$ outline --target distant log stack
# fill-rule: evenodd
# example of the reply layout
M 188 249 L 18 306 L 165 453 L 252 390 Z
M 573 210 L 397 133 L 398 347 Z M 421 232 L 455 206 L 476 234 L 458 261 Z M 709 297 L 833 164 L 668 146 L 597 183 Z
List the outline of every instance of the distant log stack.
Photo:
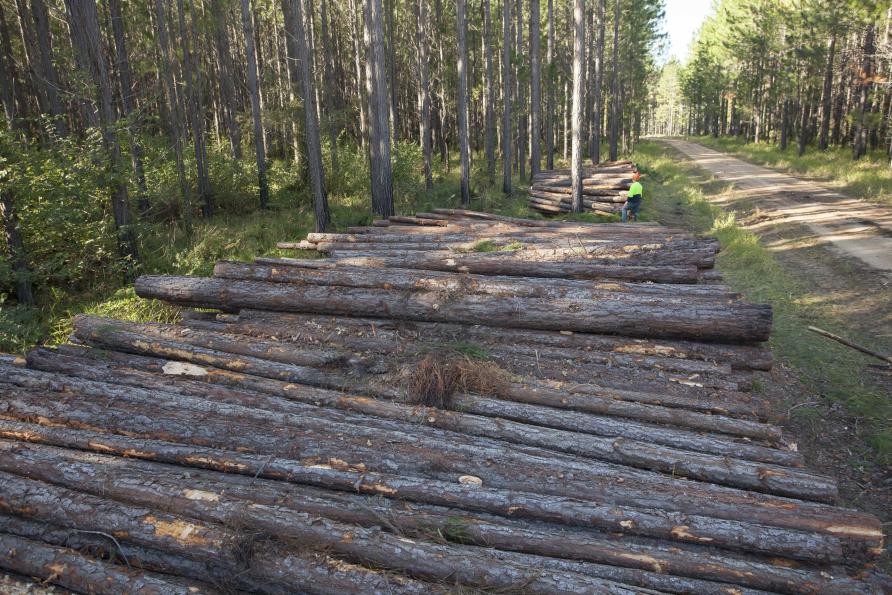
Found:
M 634 163 L 630 161 L 605 162 L 596 167 L 588 167 L 583 169 L 583 207 L 585 211 L 608 215 L 619 213 L 626 200 L 628 190 L 632 182 L 632 174 L 635 168 Z M 570 212 L 572 204 L 572 193 L 570 170 L 565 168 L 545 171 L 535 175 L 529 193 L 528 204 L 530 208 L 547 215 L 553 215 Z
M 484 590 L 536 593 L 878 593 L 889 579 L 870 569 L 883 547 L 882 525 L 874 516 L 837 506 L 837 482 L 806 469 L 803 457 L 772 421 L 767 400 L 749 392 L 755 374 L 770 369 L 771 307 L 749 303 L 725 285 L 713 269 L 717 243 L 656 224 L 586 224 L 512 218 L 468 211 L 439 209 L 279 244 L 282 249 L 311 250 L 321 258 L 258 258 L 253 262 L 218 262 L 212 277 L 141 276 L 136 293 L 187 307 L 179 324 L 137 323 L 90 316 L 75 318 L 71 344 L 31 350 L 23 359 L 0 358 L 0 574 L 0 587 L 28 589 L 21 575 L 77 592 L 217 593 L 221 592 L 438 593 Z

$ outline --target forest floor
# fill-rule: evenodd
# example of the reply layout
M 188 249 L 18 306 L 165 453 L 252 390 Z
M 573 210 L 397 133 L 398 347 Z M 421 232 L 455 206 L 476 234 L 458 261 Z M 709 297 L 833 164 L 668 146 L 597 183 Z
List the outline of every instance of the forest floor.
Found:
M 881 374 L 871 358 L 807 331 L 813 324 L 884 352 L 892 352 L 892 333 L 889 306 L 892 301 L 892 278 L 821 243 L 803 239 L 812 233 L 798 223 L 768 226 L 763 221 L 770 216 L 750 188 L 739 188 L 736 181 L 731 182 L 690 160 L 679 160 L 679 153 L 667 143 L 645 142 L 636 147 L 636 158 L 645 174 L 647 217 L 717 237 L 723 245 L 717 264 L 731 286 L 753 301 L 769 303 L 774 307 L 774 328 L 770 342 L 778 363 L 757 389 L 772 401 L 777 420 L 796 441 L 810 467 L 838 478 L 843 504 L 870 511 L 882 518 L 889 536 L 892 523 L 892 377 Z M 892 556 L 887 552 L 880 565 L 892 569 Z

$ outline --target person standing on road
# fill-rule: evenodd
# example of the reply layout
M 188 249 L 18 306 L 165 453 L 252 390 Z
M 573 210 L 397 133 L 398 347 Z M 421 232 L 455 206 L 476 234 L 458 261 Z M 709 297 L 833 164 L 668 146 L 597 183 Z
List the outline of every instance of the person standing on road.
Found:
M 623 206 L 621 212 L 621 218 L 622 222 L 627 222 L 630 211 L 636 220 L 643 197 L 643 188 L 640 182 L 641 177 L 639 172 L 635 171 L 632 176 L 632 183 L 627 195 L 627 201 Z

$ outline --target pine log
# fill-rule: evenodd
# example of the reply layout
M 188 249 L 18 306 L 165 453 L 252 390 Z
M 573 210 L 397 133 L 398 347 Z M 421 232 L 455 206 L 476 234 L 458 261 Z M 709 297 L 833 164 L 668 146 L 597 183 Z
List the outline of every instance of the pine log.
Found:
M 238 569 L 255 577 L 308 592 L 325 593 L 362 593 L 366 592 L 431 593 L 432 585 L 418 582 L 398 575 L 384 575 L 361 568 L 324 560 L 325 556 L 292 555 L 286 550 L 280 560 L 260 555 L 250 557 L 246 563 L 243 549 L 246 540 L 250 546 L 250 537 L 238 534 L 219 525 L 160 511 L 169 508 L 169 501 L 159 494 L 151 495 L 149 507 L 127 506 L 116 501 L 3 473 L 0 482 L 0 510 L 68 528 L 118 535 L 120 540 L 163 551 L 193 560 L 216 562 L 231 570 Z M 224 524 L 233 525 L 237 518 L 224 519 Z
M 32 424 L 14 424 L 0 421 L 0 435 L 27 441 L 67 446 L 100 452 L 242 474 L 248 477 L 265 477 L 372 495 L 383 495 L 417 501 L 432 501 L 451 506 L 458 500 L 448 494 L 457 490 L 481 502 L 488 489 L 467 488 L 458 484 L 444 484 L 385 476 L 354 470 L 342 462 L 309 466 L 277 458 L 197 447 L 183 447 L 167 442 L 142 440 L 135 438 L 37 426 Z M 602 538 L 591 532 L 586 544 L 581 544 L 573 557 L 620 566 L 749 585 L 753 587 L 799 593 L 799 584 L 822 584 L 831 578 L 829 574 L 792 569 L 790 563 L 781 560 L 764 563 L 750 559 L 738 559 L 712 551 L 697 550 L 697 546 L 678 543 L 663 547 L 658 542 L 639 547 L 640 541 L 627 538 Z M 500 502 L 498 506 L 515 505 L 523 494 L 515 493 L 508 502 Z M 555 502 L 554 512 L 567 511 L 569 503 Z M 525 508 L 521 506 L 508 512 L 509 516 Z M 540 539 L 537 547 L 544 547 L 547 541 Z M 819 589 L 812 589 L 808 592 L 827 592 Z M 515 536 L 517 544 L 525 543 Z
M 33 578 L 27 578 L 21 575 L 8 573 L 4 571 L 0 570 L 0 591 L 6 595 L 75 595 L 75 592 L 70 590 L 44 583 L 39 583 Z
M 308 404 L 333 408 L 383 418 L 410 422 L 468 434 L 494 438 L 628 464 L 633 458 L 601 452 L 616 449 L 618 443 L 576 436 L 574 432 L 605 438 L 622 438 L 623 449 L 653 451 L 653 444 L 696 453 L 718 454 L 727 457 L 727 474 L 744 470 L 737 459 L 791 466 L 802 466 L 801 456 L 796 453 L 735 441 L 719 436 L 706 436 L 674 429 L 584 414 L 556 411 L 549 408 L 512 403 L 468 395 L 457 395 L 454 405 L 458 411 L 446 411 L 388 402 L 254 377 L 246 376 L 241 383 L 226 385 L 243 390 L 261 392 Z M 245 394 L 213 391 L 199 383 L 152 375 L 142 370 L 120 366 L 98 366 L 95 361 L 56 354 L 47 350 L 34 350 L 28 356 L 30 368 L 58 372 L 90 380 L 114 377 L 116 383 L 154 390 L 172 391 L 239 404 L 247 402 Z M 658 450 L 645 466 L 649 469 L 668 469 L 678 475 L 690 476 L 686 470 L 688 463 L 667 465 L 671 450 Z M 263 408 L 285 412 L 305 413 L 305 409 L 288 407 L 286 403 L 270 399 L 263 403 Z M 201 377 L 213 382 L 214 375 L 206 374 Z M 711 475 L 699 477 L 722 483 Z M 541 428 L 552 428 L 569 432 L 551 432 Z M 759 472 L 767 472 L 760 466 Z
M 294 312 L 393 317 L 412 320 L 451 322 L 546 330 L 567 330 L 600 333 L 612 333 L 635 337 L 678 338 L 732 342 L 755 342 L 767 340 L 771 325 L 771 307 L 740 302 L 710 306 L 699 304 L 689 308 L 661 308 L 657 306 L 630 304 L 620 300 L 593 303 L 583 301 L 504 297 L 498 300 L 476 295 L 447 295 L 437 292 L 414 292 L 410 294 L 398 290 L 310 286 L 285 286 L 277 283 L 165 276 L 143 276 L 136 280 L 135 289 L 140 297 L 161 299 L 178 305 L 213 307 L 228 310 L 247 308 Z
M 418 290 L 469 293 L 489 295 L 557 299 L 593 300 L 620 299 L 630 302 L 666 303 L 723 302 L 738 298 L 737 294 L 709 289 L 704 290 L 702 286 L 614 283 L 557 280 L 546 283 L 534 278 L 463 274 L 407 269 L 372 269 L 347 265 L 339 266 L 336 262 L 329 268 L 313 268 L 290 265 L 281 266 L 225 261 L 219 261 L 214 268 L 214 277 L 247 281 L 256 281 L 365 288 L 381 288 L 412 291 Z
M 282 364 L 252 357 L 235 358 L 224 352 L 208 350 L 127 330 L 122 325 L 114 326 L 82 316 L 75 318 L 75 333 L 79 340 L 93 345 L 127 352 L 212 366 L 226 370 L 250 373 L 257 376 L 322 387 L 358 390 L 367 390 L 368 379 L 345 384 L 344 374 L 331 370 Z M 609 407 L 627 417 L 672 424 L 699 429 L 775 441 L 779 439 L 779 431 L 759 423 L 729 421 L 717 416 L 707 416 L 675 410 L 661 411 L 662 407 L 628 405 L 621 402 Z M 525 399 L 524 391 L 529 384 L 509 383 L 502 397 L 511 398 L 516 391 Z M 618 380 L 628 390 L 630 380 L 623 380 L 616 367 L 601 366 L 614 372 L 611 377 L 601 381 Z M 663 394 L 679 389 L 669 389 L 665 380 L 648 387 L 652 390 L 661 389 Z M 545 395 L 555 394 L 550 386 L 538 383 L 531 385 Z M 592 398 L 591 407 L 605 407 L 601 399 Z M 577 391 L 586 394 L 598 391 L 585 386 Z M 631 386 L 643 384 L 634 381 Z M 537 393 L 536 398 L 543 398 Z
M 582 333 L 507 329 L 480 325 L 471 326 L 443 323 L 433 323 L 367 318 L 353 318 L 318 315 L 275 313 L 243 308 L 234 322 L 241 333 L 248 329 L 250 324 L 267 325 L 270 329 L 279 324 L 281 331 L 270 336 L 278 337 L 299 336 L 305 331 L 312 332 L 312 327 L 329 330 L 338 334 L 350 333 L 362 337 L 377 337 L 379 332 L 398 340 L 408 338 L 419 340 L 429 337 L 443 338 L 443 342 L 463 340 L 485 345 L 514 344 L 540 345 L 551 348 L 569 348 L 588 351 L 614 352 L 623 354 L 657 356 L 727 363 L 736 369 L 770 370 L 772 365 L 771 351 L 763 347 L 671 340 L 656 341 Z M 748 413 L 755 411 L 762 412 L 768 404 L 763 400 L 756 400 L 747 395 L 733 395 L 732 400 L 736 402 L 748 399 L 752 401 L 744 411 Z M 622 292 L 640 287 L 642 292 L 664 286 L 649 284 L 609 284 L 603 289 L 615 289 Z M 676 287 L 695 289 L 702 286 L 680 286 Z M 573 281 L 559 283 L 579 283 Z
M 830 507 L 689 481 L 680 481 L 644 471 L 581 460 L 525 446 L 506 453 L 504 443 L 425 429 L 425 445 L 436 446 L 436 453 L 417 446 L 417 436 L 404 435 L 395 430 L 381 431 L 375 423 L 368 431 L 362 426 L 317 420 L 303 415 L 299 426 L 272 427 L 269 420 L 283 417 L 226 404 L 200 409 L 185 398 L 176 398 L 172 405 L 157 405 L 143 397 L 138 404 L 131 404 L 139 390 L 113 391 L 113 400 L 104 405 L 80 399 L 63 404 L 53 402 L 46 393 L 4 391 L 7 403 L 4 418 L 21 420 L 42 419 L 49 423 L 88 428 L 103 427 L 110 431 L 150 439 L 176 440 L 194 449 L 201 445 L 270 455 L 299 451 L 307 466 L 326 461 L 342 461 L 342 465 L 363 473 L 383 471 L 454 482 L 459 475 L 475 474 L 487 485 L 506 490 L 524 491 L 535 485 L 540 493 L 576 499 L 597 499 L 616 506 L 666 510 L 730 520 L 742 520 L 791 529 L 833 534 L 860 556 L 875 556 L 875 541 L 882 542 L 882 532 L 872 527 L 876 519 L 863 519 L 849 511 L 839 512 Z M 86 382 L 69 379 L 67 386 L 83 386 Z M 194 424 L 200 410 L 201 425 Z M 156 400 L 162 395 L 155 391 L 152 398 Z M 343 462 L 345 455 L 352 463 Z
M 652 266 L 614 263 L 610 264 L 579 262 L 558 263 L 554 262 L 531 262 L 493 257 L 486 254 L 464 255 L 451 255 L 447 257 L 431 256 L 423 254 L 408 254 L 401 257 L 381 258 L 354 257 L 349 259 L 342 259 L 342 263 L 367 267 L 402 268 L 493 275 L 502 275 L 544 278 L 583 279 L 613 279 L 623 281 L 690 284 L 698 282 L 699 274 L 695 266 Z
M 409 531 L 422 538 L 436 532 L 457 541 L 478 543 L 496 539 L 500 549 L 538 553 L 546 551 L 560 558 L 576 557 L 576 547 L 584 544 L 586 533 L 548 523 L 523 523 L 487 514 L 467 513 L 451 508 L 422 504 L 399 504 L 395 501 L 259 479 L 249 481 L 240 476 L 208 471 L 195 471 L 184 480 L 182 470 L 175 466 L 92 454 L 55 447 L 0 441 L 0 450 L 11 457 L 0 462 L 0 468 L 16 474 L 96 495 L 139 504 L 151 505 L 151 500 L 132 498 L 134 483 L 150 484 L 175 496 L 214 503 L 228 498 L 270 506 L 280 506 L 284 509 L 367 527 L 382 525 L 392 531 Z M 842 553 L 834 539 L 825 540 L 819 535 L 782 531 L 756 525 L 728 523 L 724 542 L 719 543 L 700 537 L 699 542 L 743 550 L 758 549 L 775 556 L 795 550 L 792 543 L 777 543 L 788 536 L 803 536 L 802 546 L 822 550 L 829 560 L 837 559 Z M 657 519 L 655 523 L 669 528 L 675 522 L 690 522 L 692 517 L 681 519 Z M 648 521 L 647 516 L 626 513 L 626 518 L 643 527 Z M 674 534 L 666 530 L 654 531 L 675 542 L 680 529 L 674 525 Z M 525 542 L 519 548 L 508 540 L 513 535 Z M 496 499 L 501 493 L 476 494 L 482 502 L 487 495 Z M 820 560 L 813 549 L 807 553 L 812 560 Z M 685 526 L 684 532 L 698 531 L 697 527 Z M 566 540 L 562 546 L 558 540 L 562 534 Z M 177 510 L 189 512 L 178 505 Z
M 754 524 L 747 522 L 723 521 L 695 515 L 683 515 L 611 506 L 600 506 L 564 499 L 544 498 L 528 493 L 511 494 L 505 490 L 478 488 L 469 493 L 435 481 L 428 489 L 446 489 L 442 495 L 462 507 L 505 515 L 509 507 L 522 508 L 524 516 L 546 520 L 550 518 L 561 522 L 585 520 L 584 510 L 595 516 L 583 525 L 603 530 L 720 547 L 819 562 L 837 559 L 842 555 L 839 540 L 832 536 Z M 166 483 L 172 499 L 181 493 L 182 479 L 163 472 L 154 472 L 144 465 L 131 472 L 115 459 L 45 447 L 23 447 L 20 442 L 0 441 L 0 452 L 5 453 L 0 463 L 0 474 L 12 473 L 97 495 L 146 506 L 158 506 L 150 499 L 134 500 L 128 489 L 136 482 L 144 482 L 160 489 Z M 263 484 L 257 485 L 257 494 L 231 486 L 189 482 L 192 490 L 207 497 L 193 499 L 220 503 L 222 495 L 257 501 L 262 494 Z M 310 509 L 306 500 L 297 497 L 291 506 L 297 511 L 358 524 L 375 525 L 374 518 L 349 516 L 346 506 L 322 509 L 317 501 L 315 509 Z M 278 490 L 268 496 L 269 504 L 282 504 L 283 493 Z M 178 504 L 172 507 L 179 512 L 195 516 L 185 507 Z M 370 481 L 387 481 L 387 477 L 371 474 Z M 222 522 L 219 518 L 198 518 L 208 522 Z M 567 512 L 557 513 L 558 505 Z M 571 556 L 570 552 L 564 552 L 562 557 Z M 517 514 L 508 510 L 508 516 Z
M 171 521 L 137 506 L 173 506 L 206 523 L 229 523 L 234 518 L 240 519 L 247 525 L 282 538 L 296 540 L 305 547 L 320 548 L 376 567 L 393 569 L 437 582 L 446 580 L 476 588 L 505 589 L 522 584 L 528 593 L 593 592 L 630 594 L 640 592 L 620 584 L 570 572 L 553 571 L 542 568 L 528 568 L 505 561 L 492 561 L 483 549 L 450 545 L 442 545 L 391 536 L 379 529 L 362 527 L 313 517 L 274 505 L 246 504 L 222 495 L 211 503 L 200 499 L 193 500 L 174 489 L 164 490 L 162 486 L 136 479 L 110 490 L 127 493 L 127 499 L 137 505 L 129 506 L 37 481 L 23 479 L 3 473 L 0 477 L 0 510 L 11 512 L 27 510 L 34 516 L 54 523 L 66 518 L 58 503 L 63 502 L 85 516 L 100 507 L 106 509 L 88 521 L 90 525 L 108 527 L 102 521 L 110 517 L 123 517 L 117 531 L 138 527 L 144 531 L 153 528 L 156 534 L 168 535 L 190 548 L 203 539 L 193 522 L 178 519 Z M 78 514 L 73 509 L 68 515 Z
M 406 422 L 410 425 L 394 424 L 388 428 L 380 420 L 374 424 L 379 432 L 375 437 L 393 436 L 393 440 L 400 441 L 413 430 L 411 423 L 421 423 L 451 431 L 445 436 L 430 435 L 430 439 L 460 440 L 454 432 L 497 439 L 520 445 L 548 449 L 542 452 L 545 456 L 553 456 L 548 450 L 616 463 L 719 484 L 788 496 L 826 500 L 836 497 L 836 488 L 833 482 L 810 473 L 780 466 L 675 449 L 624 438 L 606 438 L 463 413 L 420 408 L 416 411 L 394 404 L 368 399 L 345 397 L 342 408 Z M 134 406 L 151 399 L 160 406 L 179 407 L 202 414 L 217 408 L 216 413 L 231 411 L 233 416 L 259 423 L 279 419 L 279 423 L 300 428 L 308 433 L 341 427 L 348 432 L 348 424 L 362 425 L 366 419 L 362 416 L 337 415 L 327 409 L 291 407 L 276 404 L 274 398 L 255 396 L 250 409 L 238 403 L 214 404 L 202 399 L 160 391 L 147 392 L 131 389 L 128 394 L 114 397 L 125 404 L 131 402 Z M 93 381 L 69 378 L 66 393 L 87 396 L 116 395 L 123 391 L 118 387 Z M 55 383 L 42 376 L 20 372 L 10 372 L 10 381 L 26 384 L 31 388 L 46 389 Z M 335 401 L 339 395 L 310 391 L 318 400 Z M 268 412 L 289 410 L 278 417 Z M 353 430 L 354 439 L 362 433 Z M 23 394 L 22 407 L 27 407 Z
M 420 226 L 448 226 L 451 222 L 445 219 L 426 219 L 408 216 L 391 216 L 388 220 L 390 223 L 419 225 Z
M 216 588 L 190 580 L 132 569 L 92 558 L 65 547 L 57 547 L 13 535 L 0 533 L 0 568 L 23 575 L 38 578 L 45 583 L 50 583 L 82 593 L 117 595 L 124 593 L 139 593 L 149 595 L 183 595 L 220 593 Z

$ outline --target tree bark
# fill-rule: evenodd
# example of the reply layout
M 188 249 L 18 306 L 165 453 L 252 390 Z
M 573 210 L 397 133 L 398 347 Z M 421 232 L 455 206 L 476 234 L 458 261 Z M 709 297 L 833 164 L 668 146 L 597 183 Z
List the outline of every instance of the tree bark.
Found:
M 256 165 L 258 174 L 259 196 L 259 202 L 261 209 L 267 209 L 269 200 L 269 192 L 267 174 L 266 152 L 261 112 L 259 84 L 254 33 L 254 28 L 250 6 L 250 0 L 240 0 L 241 13 L 247 63 L 247 73 L 248 87 L 251 104 L 254 135 Z
M 824 151 L 828 148 L 830 125 L 832 114 L 832 94 L 833 72 L 837 38 L 837 32 L 835 26 L 831 32 L 828 44 L 821 99 L 821 114 L 819 140 L 818 143 L 819 150 Z
M 593 103 L 593 120 L 590 130 L 591 134 L 590 141 L 590 155 L 593 166 L 597 166 L 600 161 L 601 137 L 603 114 L 603 93 L 602 89 L 603 75 L 603 55 L 604 51 L 606 22 L 605 23 L 606 0 L 594 0 L 595 8 L 593 12 L 594 18 L 592 29 L 593 35 L 597 26 L 597 38 L 593 68 L 594 76 L 593 86 L 590 91 L 594 94 Z
M 546 164 L 546 170 L 554 169 L 554 132 L 555 93 L 554 88 L 556 84 L 555 75 L 556 67 L 554 63 L 554 19 L 553 0 L 547 0 L 547 41 L 546 60 L 547 64 L 546 85 L 546 114 L 545 118 Z
M 137 201 L 140 212 L 145 218 L 150 206 L 148 197 L 143 162 L 143 151 L 139 136 L 141 129 L 138 115 L 134 115 L 136 108 L 131 70 L 125 35 L 123 13 L 121 7 L 120 0 L 109 0 L 110 19 L 112 26 L 115 45 L 115 50 L 124 115 L 129 119 L 131 151 L 131 160 L 138 190 Z
M 510 196 L 513 192 L 512 187 L 512 139 L 511 124 L 512 120 L 511 107 L 512 88 L 511 80 L 512 44 L 511 26 L 512 22 L 511 9 L 511 0 L 503 0 L 502 47 L 502 90 L 503 106 L 502 141 L 503 181 L 502 185 L 503 193 Z
M 43 93 L 47 100 L 49 111 L 52 117 L 56 134 L 61 137 L 67 136 L 68 128 L 63 107 L 59 95 L 61 88 L 58 75 L 53 60 L 53 52 L 49 26 L 49 15 L 44 0 L 31 0 L 31 6 L 40 56 L 40 69 L 41 77 L 40 81 L 43 89 Z
M 666 267 L 662 266 L 612 265 L 582 263 L 566 263 L 513 260 L 485 255 L 465 255 L 458 257 L 448 257 L 420 254 L 408 254 L 398 257 L 343 257 L 340 262 L 347 265 L 368 266 L 391 268 L 415 268 L 423 270 L 463 272 L 485 275 L 501 275 L 546 278 L 590 279 L 611 279 L 627 281 L 648 281 L 658 283 L 697 283 L 699 279 L 697 268 L 693 266 Z
M 861 58 L 858 86 L 858 110 L 854 117 L 853 159 L 858 160 L 867 153 L 867 142 L 870 130 L 867 124 L 867 116 L 870 105 L 870 93 L 873 85 L 872 81 L 874 70 L 875 36 L 875 26 L 872 22 L 865 29 L 861 51 Z
M 795 568 L 779 559 L 778 563 L 721 554 L 681 543 L 669 545 L 619 539 L 589 530 L 584 533 L 565 529 L 559 538 L 536 529 L 527 529 L 504 519 L 494 523 L 489 516 L 464 514 L 459 537 L 509 549 L 559 557 L 562 551 L 571 550 L 574 558 L 612 566 L 601 566 L 538 558 L 536 564 L 549 563 L 556 568 L 571 570 L 671 591 L 702 593 L 726 593 L 724 589 L 707 589 L 709 583 L 694 583 L 680 590 L 675 577 L 692 576 L 786 593 L 817 592 L 864 593 L 863 585 L 844 577 L 833 578 L 816 570 Z M 265 480 L 253 481 L 250 476 L 270 477 L 372 495 L 380 494 L 417 501 L 413 493 L 426 498 L 437 495 L 430 482 L 365 475 L 345 469 L 300 466 L 286 460 L 126 437 L 0 421 L 0 434 L 23 440 L 89 450 L 138 458 L 207 469 L 227 470 L 245 476 L 241 482 L 232 474 L 222 475 L 230 488 L 241 494 L 239 485 L 258 486 L 249 493 L 261 501 L 265 498 Z M 297 566 L 292 555 L 264 548 L 253 559 L 252 578 L 263 575 L 256 566 L 283 558 L 283 567 Z M 288 490 L 286 505 L 293 503 L 322 507 L 316 511 L 331 509 L 325 502 L 306 498 L 307 488 L 277 485 L 276 490 Z M 91 530 L 131 529 L 130 523 L 106 524 L 104 512 L 99 518 L 88 515 Z M 44 519 L 66 524 L 70 522 L 61 509 L 42 506 L 36 513 Z M 75 513 L 90 511 L 89 507 L 108 502 L 91 496 L 78 495 Z M 8 522 L 14 517 L 0 517 L 0 527 L 21 532 L 36 530 L 22 527 L 23 521 Z M 412 516 L 387 514 L 402 529 L 414 527 Z M 428 513 L 414 517 L 436 527 L 435 507 L 418 507 Z M 193 520 L 188 525 L 199 529 L 202 536 L 210 536 L 209 526 Z M 328 498 L 341 502 L 358 498 L 325 491 Z M 490 550 L 492 555 L 518 561 L 525 557 Z M 364 508 L 374 510 L 380 500 L 372 498 Z M 225 532 L 217 530 L 223 544 L 229 541 Z M 198 470 L 200 477 L 222 477 Z M 139 530 L 136 535 L 148 539 L 151 533 Z M 480 494 L 480 490 L 463 490 L 468 495 Z M 25 506 L 20 499 L 7 507 Z M 229 552 L 224 550 L 218 557 L 224 561 Z M 112 504 L 115 511 L 121 511 L 124 505 Z M 318 575 L 310 575 L 306 580 L 319 580 Z M 46 533 L 41 531 L 37 534 L 48 541 Z M 445 531 L 442 535 L 451 536 L 455 531 Z M 443 484 L 452 491 L 454 484 Z M 65 534 L 54 539 L 68 539 Z M 661 572 L 647 572 L 655 568 Z
M 208 594 L 217 592 L 212 587 L 192 580 L 126 568 L 120 565 L 95 559 L 68 548 L 52 546 L 28 539 L 0 533 L 0 568 L 26 576 L 40 578 L 43 584 L 49 583 L 79 592 L 112 595 L 132 592 L 137 588 L 140 593 L 162 595 L 168 594 L 177 595 Z
M 428 0 L 417 0 L 416 11 L 416 49 L 418 53 L 418 66 L 419 82 L 418 99 L 419 121 L 419 137 L 424 163 L 425 188 L 429 190 L 433 187 L 432 172 L 432 148 L 431 115 L 430 80 L 429 70 L 430 20 Z
M 491 9 L 491 0 L 483 0 L 483 46 L 485 67 L 484 68 L 484 90 L 485 112 L 484 117 L 485 139 L 485 155 L 487 166 L 487 180 L 490 185 L 495 184 L 496 166 L 496 143 L 495 100 L 496 102 L 493 58 L 493 42 L 492 37 L 493 33 Z
M 219 65 L 219 88 L 225 127 L 228 136 L 233 159 L 242 160 L 241 130 L 236 118 L 238 110 L 238 104 L 234 81 L 235 76 L 231 51 L 227 17 L 229 13 L 221 0 L 212 0 L 210 10 L 214 17 L 213 25 L 214 39 Z
M 387 67 L 385 57 L 382 6 L 382 0 L 366 0 L 365 17 L 368 43 L 367 81 L 370 105 L 369 110 L 370 116 L 369 125 L 371 188 L 372 211 L 384 217 L 394 214 L 393 199 L 393 182 L 391 156 L 390 110 L 392 106 L 388 92 Z
M 199 76 L 190 44 L 190 29 L 187 29 L 185 17 L 184 0 L 177 0 L 177 11 L 183 57 L 183 76 L 185 83 L 186 104 L 192 131 L 193 148 L 195 154 L 197 191 L 203 217 L 208 219 L 213 213 L 213 200 L 208 171 L 206 143 L 204 125 L 203 101 Z M 192 37 L 196 38 L 194 21 L 195 15 L 190 13 Z
M 530 150 L 531 166 L 531 176 L 538 174 L 541 169 L 541 120 L 540 51 L 540 7 L 539 0 L 530 0 L 530 56 L 531 68 L 530 72 L 531 80 L 531 97 L 530 101 L 531 109 L 530 130 L 531 146 Z
M 169 104 L 169 109 L 172 120 L 171 126 L 177 171 L 181 194 L 181 208 L 187 234 L 191 234 L 192 226 L 192 216 L 191 191 L 186 180 L 183 149 L 183 144 L 185 135 L 181 108 L 177 95 L 173 72 L 173 66 L 170 55 L 169 33 L 165 20 L 165 9 L 162 0 L 155 0 L 155 21 L 160 49 L 162 77 Z
M 304 137 L 308 166 L 308 172 L 313 200 L 317 232 L 324 232 L 330 223 L 330 215 L 325 182 L 319 126 L 315 101 L 316 92 L 312 70 L 312 59 L 309 51 L 305 29 L 305 0 L 283 0 L 283 9 L 286 31 L 291 41 L 295 55 L 289 62 L 289 70 L 292 84 L 299 84 L 304 102 Z
M 103 50 L 95 0 L 66 0 L 72 41 L 83 61 L 88 64 L 99 108 L 104 148 L 109 158 L 108 167 L 114 180 L 111 184 L 110 200 L 118 239 L 119 255 L 126 260 L 128 270 L 127 277 L 132 276 L 134 267 L 140 265 L 136 237 L 130 225 L 130 209 L 126 182 L 121 179 L 122 162 L 120 148 L 115 131 L 116 117 L 112 94 L 112 88 Z
M 699 340 L 754 342 L 767 340 L 771 324 L 771 306 L 739 303 L 724 306 L 684 308 L 663 308 L 643 305 L 630 308 L 622 301 L 607 301 L 597 304 L 568 301 L 505 298 L 494 305 L 491 299 L 465 295 L 441 304 L 441 297 L 432 292 L 418 292 L 407 298 L 402 292 L 387 290 L 312 288 L 283 287 L 279 284 L 179 277 L 161 277 L 143 276 L 136 283 L 137 294 L 191 306 L 217 307 L 228 310 L 251 308 L 298 312 L 318 312 L 335 314 L 400 316 L 409 319 L 556 330 L 572 330 L 601 333 L 621 333 L 627 336 L 693 338 Z M 558 267 L 574 267 L 565 263 L 553 263 Z M 447 268 L 464 266 L 456 262 Z M 549 312 L 544 318 L 541 311 Z M 462 263 L 474 261 L 461 259 Z
M 571 177 L 572 193 L 571 210 L 575 213 L 581 213 L 583 209 L 582 189 L 582 120 L 584 107 L 583 102 L 583 68 L 585 37 L 585 5 L 584 0 L 574 0 L 574 19 L 572 99 L 571 131 L 572 136 L 571 161 Z
M 12 45 L 7 22 L 2 6 L 0 6 L 0 91 L 8 130 L 24 133 L 26 127 L 22 119 L 23 114 L 19 112 L 24 108 L 19 81 L 16 76 L 15 62 L 12 53 Z
M 620 8 L 620 0 L 615 0 L 614 7 L 613 30 L 613 38 L 611 84 L 610 117 L 610 136 L 609 157 L 612 162 L 618 159 L 618 143 L 621 113 L 619 109 L 620 96 L 619 81 L 619 30 Z
M 470 203 L 470 148 L 469 143 L 467 91 L 467 46 L 466 37 L 467 33 L 466 0 L 456 0 L 456 20 L 458 48 L 457 67 L 458 88 L 457 93 L 457 114 L 461 170 L 460 193 L 462 206 Z

